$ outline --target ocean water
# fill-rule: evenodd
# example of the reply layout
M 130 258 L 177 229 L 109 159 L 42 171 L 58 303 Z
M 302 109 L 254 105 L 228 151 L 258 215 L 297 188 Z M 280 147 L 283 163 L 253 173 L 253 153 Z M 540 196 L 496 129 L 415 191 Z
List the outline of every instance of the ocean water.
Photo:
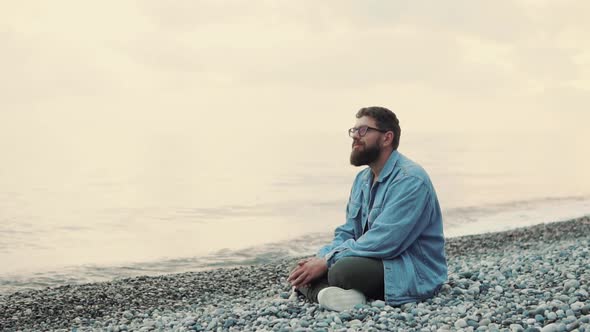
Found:
M 78 141 L 63 136 L 42 134 L 25 139 L 13 133 L 9 140 L 5 135 L 0 143 L 3 152 L 0 178 L 0 294 L 23 289 L 107 280 L 137 275 L 152 275 L 267 262 L 278 258 L 311 254 L 330 239 L 334 228 L 343 222 L 346 203 L 354 175 L 361 169 L 349 165 L 350 140 L 344 132 L 309 135 L 259 133 L 253 136 L 241 137 L 231 144 L 219 143 L 192 134 L 141 135 L 125 140 L 108 136 Z M 400 152 L 421 164 L 430 174 L 443 209 L 445 233 L 448 237 L 502 230 L 541 223 L 559 221 L 590 214 L 590 157 L 586 143 L 589 137 L 585 132 L 568 132 L 548 137 L 546 133 L 415 133 L 410 131 L 403 134 Z

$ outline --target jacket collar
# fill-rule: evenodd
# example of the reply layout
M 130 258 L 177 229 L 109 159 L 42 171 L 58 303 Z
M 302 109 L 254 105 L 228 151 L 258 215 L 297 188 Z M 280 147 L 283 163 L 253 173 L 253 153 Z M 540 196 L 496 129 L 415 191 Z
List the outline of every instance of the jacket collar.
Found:
M 400 155 L 398 151 L 394 150 L 389 157 L 380 174 L 378 180 L 377 178 L 377 182 L 383 182 L 392 172 L 398 160 Z M 369 167 L 369 173 L 368 171 L 366 175 L 364 180 L 368 182 L 371 181 L 372 175 L 372 169 L 371 171 Z

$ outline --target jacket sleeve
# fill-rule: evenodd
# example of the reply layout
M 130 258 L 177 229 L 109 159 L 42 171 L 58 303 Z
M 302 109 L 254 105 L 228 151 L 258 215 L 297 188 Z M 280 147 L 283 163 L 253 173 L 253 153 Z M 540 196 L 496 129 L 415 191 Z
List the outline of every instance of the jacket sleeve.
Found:
M 336 247 L 340 245 L 344 242 L 348 240 L 354 239 L 354 226 L 347 217 L 346 223 L 336 228 L 334 233 L 334 237 L 333 241 L 329 244 L 324 246 L 320 249 L 316 255 L 318 257 L 324 257 Z M 346 213 L 348 215 L 349 204 L 347 204 Z
M 350 240 L 354 240 L 354 221 L 349 219 L 348 217 L 350 206 L 350 202 L 352 198 L 355 186 L 356 188 L 361 180 L 362 181 L 364 173 L 363 172 L 359 172 L 353 181 L 353 185 L 350 192 L 349 198 L 349 202 L 346 207 L 346 222 L 342 225 L 336 228 L 334 234 L 334 238 L 332 242 L 320 248 L 316 255 L 318 257 L 325 257 L 337 247 L 346 241 Z
M 369 257 L 383 259 L 392 259 L 400 255 L 417 239 L 428 224 L 430 219 L 430 193 L 427 186 L 423 183 L 421 179 L 410 176 L 391 184 L 390 192 L 383 203 L 383 210 L 373 222 L 370 229 L 356 240 L 350 238 L 333 247 L 332 251 L 325 256 L 330 266 L 340 259 L 347 256 Z

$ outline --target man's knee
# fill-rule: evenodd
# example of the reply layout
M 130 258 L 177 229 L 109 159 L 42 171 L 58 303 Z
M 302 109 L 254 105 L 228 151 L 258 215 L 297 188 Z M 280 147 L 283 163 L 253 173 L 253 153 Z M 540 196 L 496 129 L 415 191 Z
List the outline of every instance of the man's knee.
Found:
M 358 277 L 359 273 L 357 265 L 354 258 L 350 257 L 346 257 L 339 260 L 329 269 L 328 274 L 328 281 L 331 286 L 335 286 L 346 289 L 354 288 L 355 281 Z

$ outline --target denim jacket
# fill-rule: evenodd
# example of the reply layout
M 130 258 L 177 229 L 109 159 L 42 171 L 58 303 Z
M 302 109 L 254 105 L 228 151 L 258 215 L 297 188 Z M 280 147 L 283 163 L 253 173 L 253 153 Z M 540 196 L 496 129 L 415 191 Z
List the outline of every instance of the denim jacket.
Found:
M 415 302 L 435 295 L 447 278 L 447 267 L 441 210 L 435 191 L 429 177 L 423 168 L 397 151 L 393 151 L 373 186 L 373 175 L 371 169 L 367 168 L 359 172 L 354 181 L 346 211 L 346 223 L 335 230 L 334 241 L 319 250 L 317 256 L 326 258 L 329 267 L 342 258 L 350 256 L 380 258 L 383 262 L 384 270 L 385 300 L 389 305 L 399 305 L 409 302 Z M 367 231 L 363 234 L 364 227 L 368 227 Z

